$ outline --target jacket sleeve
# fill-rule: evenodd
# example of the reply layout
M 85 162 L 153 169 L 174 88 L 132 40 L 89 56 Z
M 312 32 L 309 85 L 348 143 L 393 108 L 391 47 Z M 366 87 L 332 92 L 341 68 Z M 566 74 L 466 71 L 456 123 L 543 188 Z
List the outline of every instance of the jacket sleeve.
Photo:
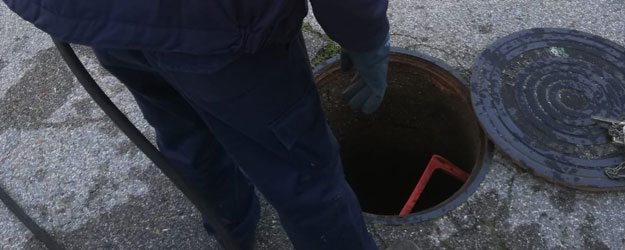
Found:
M 372 50 L 382 45 L 387 37 L 389 28 L 389 23 L 387 17 L 388 0 L 310 0 L 315 17 L 329 37 L 348 50 L 362 52 Z

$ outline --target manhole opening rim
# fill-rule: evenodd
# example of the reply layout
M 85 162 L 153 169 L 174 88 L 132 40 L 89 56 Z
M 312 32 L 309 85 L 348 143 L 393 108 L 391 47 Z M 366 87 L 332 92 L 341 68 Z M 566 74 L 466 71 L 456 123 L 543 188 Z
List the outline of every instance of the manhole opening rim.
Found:
M 363 212 L 366 222 L 390 225 L 398 225 L 413 224 L 437 218 L 442 216 L 464 203 L 477 189 L 484 179 L 488 171 L 493 158 L 494 145 L 490 141 L 476 115 L 474 115 L 475 120 L 478 125 L 479 131 L 479 141 L 481 149 L 476 156 L 474 167 L 467 182 L 455 193 L 442 202 L 431 208 L 415 213 L 403 216 L 395 215 L 382 215 Z M 468 87 L 468 82 L 450 67 L 441 61 L 433 57 L 420 53 L 400 48 L 391 47 L 391 57 L 396 56 L 411 58 L 404 60 L 398 60 L 398 62 L 407 62 L 411 60 L 419 61 L 424 64 L 429 64 L 440 71 L 446 73 L 457 82 L 456 89 L 461 91 L 454 94 L 461 98 L 467 98 L 465 102 L 474 114 L 472 103 L 469 98 L 470 94 Z M 323 79 L 337 70 L 339 70 L 339 64 L 340 56 L 335 56 L 317 65 L 313 70 L 314 80 Z M 439 75 L 436 70 L 426 69 L 422 69 L 428 72 Z M 439 76 L 443 78 L 446 76 Z

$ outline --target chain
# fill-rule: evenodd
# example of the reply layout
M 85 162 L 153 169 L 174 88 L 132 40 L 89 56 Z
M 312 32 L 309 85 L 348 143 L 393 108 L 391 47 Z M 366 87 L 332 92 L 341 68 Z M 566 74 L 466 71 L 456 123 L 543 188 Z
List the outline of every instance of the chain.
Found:
M 612 142 L 617 145 L 625 146 L 625 125 L 612 125 L 608 130 L 609 135 L 612 137 Z M 622 163 L 614 167 L 609 167 L 604 169 L 604 172 L 608 178 L 613 179 L 621 179 L 625 178 L 625 162 Z
M 612 139 L 612 143 L 616 145 L 621 147 L 625 146 L 625 121 L 621 121 L 592 116 L 591 119 L 600 122 L 609 124 L 608 133 Z M 604 169 L 604 173 L 608 178 L 613 179 L 625 179 L 625 162 L 623 162 L 613 167 L 607 167 Z
M 612 137 L 612 143 L 617 144 L 615 145 L 625 146 L 625 125 L 619 124 L 618 125 L 614 125 L 610 126 L 608 130 L 608 134 Z
M 607 177 L 611 179 L 621 179 L 625 178 L 625 162 L 622 163 L 614 167 L 608 167 L 604 169 L 604 172 Z

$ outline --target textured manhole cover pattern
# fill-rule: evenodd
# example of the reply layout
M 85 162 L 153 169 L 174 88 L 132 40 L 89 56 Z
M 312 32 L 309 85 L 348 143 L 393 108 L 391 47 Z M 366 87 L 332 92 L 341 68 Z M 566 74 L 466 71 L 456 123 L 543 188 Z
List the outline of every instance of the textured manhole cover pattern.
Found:
M 616 165 L 623 161 L 623 149 L 610 144 L 606 126 L 590 120 L 591 115 L 621 120 L 625 117 L 625 51 L 621 46 L 597 36 L 581 32 L 563 29 L 533 29 L 516 33 L 499 40 L 484 51 L 474 65 L 471 90 L 472 100 L 476 112 L 482 124 L 495 143 L 505 152 L 538 175 L 569 186 L 584 189 L 616 189 L 625 187 L 625 180 L 610 180 L 603 173 L 604 168 Z

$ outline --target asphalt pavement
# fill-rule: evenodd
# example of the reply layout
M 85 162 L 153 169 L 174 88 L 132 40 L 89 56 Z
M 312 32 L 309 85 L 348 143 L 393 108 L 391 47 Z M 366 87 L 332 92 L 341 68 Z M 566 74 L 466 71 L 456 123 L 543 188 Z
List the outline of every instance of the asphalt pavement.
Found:
M 25 209 L 37 221 L 69 249 L 220 249 L 215 240 L 204 232 L 197 212 L 137 148 L 133 146 L 88 97 L 63 63 L 48 36 L 0 5 L 0 183 Z M 482 184 L 469 200 L 451 212 L 437 219 L 413 225 L 397 226 L 369 224 L 369 228 L 382 249 L 394 241 L 404 239 L 412 240 L 425 249 L 625 249 L 625 192 L 592 193 L 564 188 L 545 181 L 514 165 L 511 159 L 497 151 L 491 168 Z M 391 23 L 391 41 L 393 46 L 428 54 L 445 62 L 464 77 L 469 79 L 472 62 L 490 43 L 513 32 L 536 27 L 554 27 L 576 29 L 604 37 L 625 46 L 625 0 L 619 0 L 420 0 L 391 0 L 388 13 Z M 142 117 L 129 92 L 113 77 L 99 66 L 89 48 L 75 46 L 80 58 L 111 98 L 147 136 L 153 139 L 153 131 Z M 45 249 L 4 206 L 0 205 L 0 249 Z M 275 211 L 263 200 L 262 215 L 257 237 L 259 249 L 275 250 L 292 249 L 289 241 L 280 225 Z M 330 45 L 321 28 L 310 14 L 305 20 L 308 27 L 304 32 L 311 59 Z

